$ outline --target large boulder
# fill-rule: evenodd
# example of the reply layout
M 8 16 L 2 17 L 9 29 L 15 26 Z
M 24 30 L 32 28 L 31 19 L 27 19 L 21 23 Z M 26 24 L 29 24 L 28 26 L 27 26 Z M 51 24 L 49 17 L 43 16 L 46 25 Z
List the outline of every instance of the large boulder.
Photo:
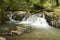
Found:
M 47 21 L 49 24 L 50 25 L 54 27 L 60 28 L 60 13 L 58 12 L 46 12 L 45 16 Z

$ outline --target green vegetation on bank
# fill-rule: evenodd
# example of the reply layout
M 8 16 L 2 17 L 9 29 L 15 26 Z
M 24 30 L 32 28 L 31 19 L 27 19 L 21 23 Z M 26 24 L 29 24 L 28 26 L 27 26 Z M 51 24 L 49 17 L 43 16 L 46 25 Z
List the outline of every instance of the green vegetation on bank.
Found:
M 59 7 L 60 1 L 60 0 L 55 1 L 57 0 L 4 0 L 0 1 L 0 11 L 7 10 L 23 10 L 21 9 L 25 10 L 29 9 L 27 10 L 34 10 L 36 7 L 38 9 L 40 7 L 39 11 L 41 8 L 43 8 L 47 9 L 45 8 L 49 9 L 53 9 L 51 8 L 55 9 L 53 8 L 58 9 L 59 9 L 60 5 Z
M 4 20 L 6 13 L 4 13 L 10 10 L 15 11 L 18 10 L 16 11 L 21 10 L 26 10 L 24 11 L 29 10 L 47 10 L 51 11 L 60 12 L 60 0 L 0 0 L 0 22 L 1 20 L 3 22 L 5 19 Z

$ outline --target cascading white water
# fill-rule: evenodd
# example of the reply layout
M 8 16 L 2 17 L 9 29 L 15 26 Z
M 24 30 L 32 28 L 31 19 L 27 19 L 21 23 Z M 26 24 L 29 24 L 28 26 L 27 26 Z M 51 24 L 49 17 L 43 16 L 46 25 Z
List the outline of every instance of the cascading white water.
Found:
M 34 14 L 36 15 L 32 15 L 25 20 L 24 19 L 26 18 L 23 19 L 21 23 L 25 23 L 26 24 L 27 23 L 28 25 L 28 23 L 35 28 L 42 28 L 46 29 L 50 28 L 50 27 L 47 22 L 45 18 L 44 14 Z
M 34 28 L 40 28 L 49 29 L 50 27 L 47 22 L 45 18 L 45 15 L 43 14 L 37 14 L 29 16 L 26 20 L 26 16 L 24 19 L 23 17 L 23 20 L 19 22 L 15 20 L 11 19 L 13 18 L 8 15 L 11 21 L 15 23 L 16 21 L 17 23 L 15 24 L 23 24 L 31 26 Z

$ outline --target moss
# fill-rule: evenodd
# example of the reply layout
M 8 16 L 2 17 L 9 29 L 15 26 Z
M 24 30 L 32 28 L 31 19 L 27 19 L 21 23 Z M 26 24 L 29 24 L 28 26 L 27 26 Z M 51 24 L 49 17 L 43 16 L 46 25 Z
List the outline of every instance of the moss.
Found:
M 60 16 L 59 12 L 46 12 L 46 19 L 47 19 L 49 24 L 54 26 L 60 28 Z M 55 22 L 54 23 L 53 25 L 51 21 Z

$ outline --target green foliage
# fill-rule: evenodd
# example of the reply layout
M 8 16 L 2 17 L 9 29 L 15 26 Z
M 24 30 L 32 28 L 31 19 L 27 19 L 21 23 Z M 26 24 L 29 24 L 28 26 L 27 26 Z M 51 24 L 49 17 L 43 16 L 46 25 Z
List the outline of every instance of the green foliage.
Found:
M 56 10 L 55 9 L 54 5 L 55 7 L 57 3 L 56 0 L 2 0 L 4 1 L 0 1 L 0 16 L 4 16 L 4 15 L 7 9 L 8 10 L 35 10 L 35 8 L 37 8 L 40 10 L 42 10 L 38 8 L 40 8 L 42 7 L 43 8 L 47 9 L 51 9 L 54 10 L 52 9 Z M 58 0 L 59 5 L 60 4 L 60 0 Z M 59 7 L 60 9 L 60 6 Z M 3 18 L 2 17 L 2 19 L 3 19 Z
M 7 8 L 10 4 L 11 3 L 11 5 L 9 9 L 12 10 L 17 10 L 26 9 L 24 10 L 29 9 L 30 10 L 34 8 L 34 4 L 44 7 L 46 7 L 51 6 L 51 7 L 56 5 L 56 1 L 54 0 L 12 0 L 12 4 L 11 1 L 9 0 L 4 0 L 4 1 L 0 7 L 0 12 L 2 10 L 6 10 Z M 58 0 L 59 2 L 60 4 L 60 0 Z M 0 3 L 1 5 L 1 1 Z
M 6 9 L 8 6 L 10 2 L 8 0 L 4 0 L 6 1 L 3 1 L 2 5 L 0 7 L 0 11 L 2 11 L 6 10 Z

